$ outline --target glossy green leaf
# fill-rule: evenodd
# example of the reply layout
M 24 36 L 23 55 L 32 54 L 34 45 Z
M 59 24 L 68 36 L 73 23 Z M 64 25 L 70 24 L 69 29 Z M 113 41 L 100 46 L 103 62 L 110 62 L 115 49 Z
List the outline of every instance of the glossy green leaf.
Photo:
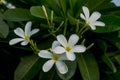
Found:
M 77 59 L 79 67 L 81 75 L 82 75 L 83 79 L 84 80 L 100 80 L 99 73 L 99 71 L 97 63 L 94 57 L 91 52 L 86 51 L 88 52 L 81 54 L 79 54 L 77 58 L 78 60 Z
M 113 72 L 115 73 L 117 70 L 114 64 L 106 54 L 103 54 L 102 57 L 102 59 L 106 64 L 112 71 Z
M 25 56 L 20 63 L 15 71 L 14 78 L 14 80 L 30 80 L 38 73 L 42 66 L 44 62 L 43 59 L 42 59 L 36 55 L 28 55 L 30 56 Z
M 29 10 L 20 8 L 15 8 L 17 9 L 9 9 L 6 11 L 5 12 L 3 15 L 3 19 L 10 21 L 25 21 L 33 19 L 33 16 L 31 15 Z
M 57 70 L 57 73 L 62 80 L 68 80 L 75 74 L 77 63 L 76 61 L 71 61 L 73 62 L 66 62 L 66 64 L 68 68 L 68 72 L 65 74 L 60 74 Z M 73 64 L 74 64 L 74 65 L 73 66 Z
M 32 6 L 30 9 L 31 14 L 36 17 L 42 18 L 46 18 L 43 10 L 41 6 Z M 48 17 L 50 17 L 51 13 L 51 11 L 47 8 L 45 6 L 47 13 Z
M 4 21 L 0 20 L 0 37 L 2 38 L 6 38 L 9 32 L 9 27 Z
M 105 33 L 114 32 L 120 30 L 120 23 L 119 25 L 120 21 L 120 17 L 111 15 L 106 15 L 108 16 L 103 16 L 101 19 L 101 21 L 105 23 L 105 27 L 101 27 L 97 26 L 97 28 L 95 32 L 100 33 Z

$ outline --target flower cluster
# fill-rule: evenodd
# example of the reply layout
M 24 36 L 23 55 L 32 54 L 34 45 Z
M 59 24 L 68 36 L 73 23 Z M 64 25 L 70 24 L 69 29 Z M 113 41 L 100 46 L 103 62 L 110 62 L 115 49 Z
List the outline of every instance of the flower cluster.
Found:
M 61 34 L 59 35 L 56 36 L 57 41 L 56 39 L 52 44 L 52 48 L 51 48 L 48 50 L 39 50 L 38 55 L 39 57 L 49 59 L 43 66 L 42 68 L 44 72 L 47 72 L 53 67 L 54 63 L 56 67 L 61 74 L 64 74 L 68 72 L 68 68 L 66 64 L 65 65 L 65 60 L 69 61 L 73 61 L 76 60 L 76 56 L 75 53 L 82 53 L 86 51 L 86 47 L 83 45 L 76 44 L 79 42 L 79 34 L 71 34 L 68 40 L 66 39 L 65 35 Z M 12 45 L 16 44 L 17 43 L 21 42 L 21 45 L 25 46 L 26 45 L 29 43 L 32 45 L 34 45 L 35 44 L 31 41 L 30 37 L 39 31 L 39 29 L 35 29 L 31 30 L 32 22 L 29 21 L 25 26 L 25 31 L 24 31 L 20 28 L 18 28 L 14 30 L 15 34 L 19 36 L 21 38 L 17 38 L 10 40 L 9 44 Z M 90 15 L 89 9 L 87 7 L 83 6 L 82 9 L 83 9 L 83 13 L 80 14 L 80 17 L 86 22 L 85 25 L 90 26 L 91 29 L 94 30 L 96 29 L 96 26 L 104 26 L 106 25 L 102 22 L 101 21 L 97 21 L 101 16 L 102 15 L 98 12 L 93 12 L 91 16 Z M 45 8 L 46 7 L 43 7 L 46 14 L 45 14 L 47 18 L 47 14 Z M 34 50 L 35 49 L 38 47 L 37 46 L 32 46 Z M 81 29 L 80 31 L 82 31 Z

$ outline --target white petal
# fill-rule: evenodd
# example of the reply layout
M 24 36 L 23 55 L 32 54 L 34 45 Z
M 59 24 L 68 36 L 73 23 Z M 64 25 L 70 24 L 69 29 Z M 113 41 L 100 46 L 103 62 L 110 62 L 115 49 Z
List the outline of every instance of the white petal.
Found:
M 75 52 L 85 52 L 86 48 L 85 46 L 81 45 L 77 45 L 73 47 L 72 51 Z
M 90 15 L 89 10 L 86 6 L 83 6 L 82 8 L 85 15 L 86 20 L 88 20 Z
M 89 19 L 90 22 L 94 22 L 101 17 L 101 14 L 98 12 L 93 12 Z
M 79 38 L 79 36 L 75 34 L 72 34 L 69 39 L 68 41 L 68 45 L 73 46 L 78 42 Z
M 30 21 L 26 23 L 25 28 L 25 35 L 30 35 L 31 25 L 32 27 L 32 22 Z
M 81 13 L 80 16 L 83 20 L 86 20 L 85 16 Z
M 24 41 L 24 39 L 22 38 L 17 38 L 10 40 L 9 45 L 13 45 L 22 41 Z
M 67 41 L 65 37 L 63 36 L 65 35 L 59 35 L 58 34 L 57 39 L 59 42 L 61 44 L 65 47 L 67 45 Z
M 65 52 L 65 49 L 63 47 L 59 46 L 55 48 L 54 47 L 53 52 L 55 52 L 57 54 L 61 54 Z
M 52 49 L 56 48 L 56 47 L 60 46 L 60 43 L 58 41 L 54 41 L 52 44 Z
M 90 26 L 92 30 L 96 30 L 96 26 L 94 24 L 90 24 Z
M 64 62 L 60 61 L 59 61 L 55 63 L 58 70 L 61 74 L 64 74 L 68 72 L 68 70 L 67 66 Z
M 48 60 L 43 66 L 42 68 L 44 72 L 48 72 L 52 67 L 54 65 L 54 61 L 52 60 Z
M 24 31 L 20 28 L 16 28 L 14 31 L 17 36 L 18 34 L 18 36 L 23 38 L 24 36 Z
M 60 54 L 59 56 L 59 60 L 69 60 L 66 55 L 67 54 Z
M 105 23 L 104 23 L 100 21 L 96 21 L 94 24 L 94 25 L 99 26 L 105 26 Z
M 68 59 L 72 61 L 74 61 L 76 58 L 75 54 L 71 52 L 67 53 L 66 54 Z
M 40 57 L 45 58 L 52 58 L 53 56 L 51 55 L 53 54 L 46 50 L 41 50 L 38 54 Z
M 39 29 L 34 29 L 30 32 L 30 36 L 34 35 L 35 33 L 39 32 Z
M 26 40 L 25 39 L 22 43 L 21 41 L 21 45 L 24 46 L 28 44 L 30 42 Z

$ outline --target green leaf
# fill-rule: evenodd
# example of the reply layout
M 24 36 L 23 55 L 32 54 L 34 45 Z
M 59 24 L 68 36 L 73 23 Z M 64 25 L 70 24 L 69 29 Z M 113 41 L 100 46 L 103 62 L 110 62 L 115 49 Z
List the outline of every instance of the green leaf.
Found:
M 105 54 L 103 54 L 102 57 L 102 59 L 106 64 L 112 71 L 113 72 L 115 73 L 117 71 L 115 66 L 108 56 Z
M 68 62 L 67 60 L 66 64 L 68 68 L 68 72 L 65 74 L 60 74 L 58 70 L 57 72 L 58 76 L 63 80 L 70 80 L 71 77 L 75 74 L 77 63 L 76 61 Z M 73 64 L 74 64 L 74 65 L 73 66 Z
M 64 14 L 65 16 L 67 8 L 67 7 L 66 3 L 67 5 L 66 0 L 59 0 L 59 3 L 61 7 Z
M 98 27 L 97 25 L 97 30 L 96 28 L 95 32 L 100 33 L 105 33 L 114 32 L 120 30 L 120 23 L 119 25 L 120 21 L 120 17 L 111 15 L 106 15 L 108 16 L 103 16 L 101 19 L 101 21 L 105 23 L 106 26 L 104 27 Z
M 30 9 L 31 14 L 34 16 L 41 18 L 46 18 L 43 10 L 41 6 L 32 6 Z M 51 12 L 48 8 L 45 7 L 47 12 L 48 17 L 50 18 Z
M 39 80 L 60 80 L 59 76 L 56 74 L 56 71 L 54 66 L 49 72 L 45 72 L 41 71 L 39 76 Z
M 77 58 L 78 60 L 77 59 L 79 67 L 81 74 L 83 78 L 83 80 L 100 80 L 98 67 L 97 63 L 94 57 L 91 52 L 86 51 L 88 52 L 81 54 L 79 54 Z
M 38 72 L 41 68 L 44 62 L 41 58 L 36 55 L 31 55 L 24 57 L 20 63 L 15 71 L 14 78 L 14 80 L 31 80 Z
M 115 58 L 119 65 L 120 65 L 120 55 L 117 55 Z
M 6 11 L 5 12 L 3 15 L 3 19 L 10 21 L 23 21 L 32 20 L 33 18 L 33 17 L 30 13 L 30 11 L 26 9 L 17 8 L 15 9 L 9 9 Z
M 9 32 L 9 27 L 4 21 L 0 20 L 0 37 L 2 38 L 6 38 Z

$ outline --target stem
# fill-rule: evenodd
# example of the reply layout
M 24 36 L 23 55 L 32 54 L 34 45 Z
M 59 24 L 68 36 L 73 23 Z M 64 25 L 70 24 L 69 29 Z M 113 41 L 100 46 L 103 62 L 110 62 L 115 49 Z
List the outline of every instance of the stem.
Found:
M 64 30 L 63 34 L 66 35 L 67 25 L 68 18 L 67 20 L 66 18 L 65 23 Z
M 77 20 L 76 29 L 76 33 L 80 32 L 79 31 L 79 20 Z
M 30 40 L 30 46 L 35 53 L 36 54 L 40 51 L 37 46 L 36 43 L 33 42 L 33 40 Z

